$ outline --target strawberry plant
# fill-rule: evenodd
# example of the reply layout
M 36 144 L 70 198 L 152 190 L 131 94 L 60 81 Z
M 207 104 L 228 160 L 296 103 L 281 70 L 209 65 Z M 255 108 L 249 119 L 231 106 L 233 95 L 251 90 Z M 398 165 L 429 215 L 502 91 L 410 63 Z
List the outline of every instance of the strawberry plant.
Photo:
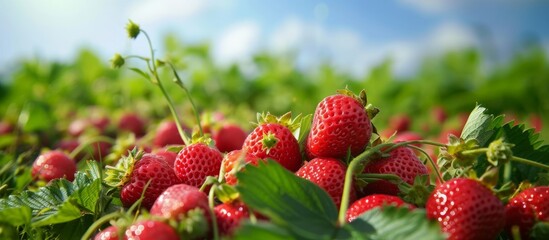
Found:
M 15 113 L 0 124 L 0 239 L 11 239 L 300 239 L 546 239 L 549 231 L 547 215 L 547 187 L 549 183 L 549 146 L 542 141 L 547 138 L 525 124 L 544 129 L 536 115 L 533 124 L 507 122 L 503 116 L 491 114 L 487 108 L 477 105 L 467 117 L 455 111 L 456 107 L 426 98 L 439 94 L 431 91 L 436 85 L 428 79 L 411 82 L 389 82 L 384 65 L 375 70 L 366 82 L 343 80 L 348 88 L 337 91 L 333 79 L 347 79 L 325 69 L 316 86 L 304 81 L 308 76 L 287 68 L 284 62 L 266 55 L 257 57 L 258 75 L 251 79 L 236 66 L 228 70 L 215 68 L 208 57 L 208 47 L 184 47 L 167 40 L 169 54 L 160 59 L 147 33 L 131 20 L 125 29 L 131 39 L 145 37 L 151 54 L 144 56 L 115 54 L 110 63 L 116 68 L 135 64 L 143 68 L 129 66 L 133 80 L 122 79 L 120 70 L 93 69 L 91 64 L 76 66 L 74 72 L 53 64 L 51 74 L 32 64 L 25 66 L 31 73 L 21 73 L 13 87 L 27 90 L 27 79 L 64 79 L 69 82 L 38 82 L 32 96 L 11 94 Z M 404 87 L 417 97 L 417 103 L 409 103 L 409 98 L 388 85 Z M 75 87 L 67 76 L 77 76 L 89 82 L 81 88 Z M 255 110 L 266 113 L 257 115 L 257 122 L 245 128 Z M 416 105 L 434 101 L 431 108 L 419 111 Z M 85 101 L 98 106 L 73 110 Z M 368 99 L 364 90 L 355 96 L 351 89 L 368 89 Z M 268 82 L 273 78 L 281 81 L 279 85 Z M 18 108 L 22 96 L 29 98 Z M 395 112 L 407 106 L 410 112 Z M 451 99 L 450 93 L 440 98 Z

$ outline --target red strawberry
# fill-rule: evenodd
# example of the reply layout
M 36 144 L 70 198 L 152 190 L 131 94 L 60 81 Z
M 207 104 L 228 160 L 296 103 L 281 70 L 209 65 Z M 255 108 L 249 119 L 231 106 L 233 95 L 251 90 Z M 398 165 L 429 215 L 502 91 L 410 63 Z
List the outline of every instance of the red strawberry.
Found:
M 220 166 L 221 168 L 222 155 L 218 150 L 200 142 L 198 143 L 194 143 L 184 147 L 178 154 L 174 165 L 175 173 L 182 183 L 197 187 L 200 187 L 204 182 L 207 176 L 215 176 L 219 174 Z
M 349 208 L 346 213 L 346 218 L 348 222 L 352 221 L 362 214 L 374 208 L 379 207 L 386 205 L 402 206 L 406 206 L 410 209 L 416 208 L 415 207 L 404 202 L 401 198 L 394 196 L 390 195 L 378 194 L 372 194 L 374 195 L 369 195 L 360 199 L 355 201 Z
M 13 124 L 7 121 L 3 120 L 1 121 L 0 122 L 0 136 L 9 134 L 9 133 L 13 132 L 14 128 Z
M 76 137 L 80 136 L 89 126 L 90 124 L 88 120 L 82 119 L 76 119 L 70 123 L 67 130 L 70 135 Z
M 145 120 L 136 114 L 132 113 L 126 113 L 121 116 L 121 117 L 118 122 L 118 128 L 124 131 L 125 131 L 133 133 L 136 137 L 140 137 L 144 135 L 145 133 L 146 128 L 145 124 Z
M 144 198 L 142 202 L 143 207 L 150 209 L 156 199 L 164 190 L 173 185 L 180 183 L 172 168 L 168 165 L 164 159 L 153 154 L 144 154 L 141 152 L 132 151 L 128 157 L 121 159 L 115 168 L 108 167 L 106 182 L 112 186 L 121 187 L 120 199 L 125 207 L 128 207 L 135 203 L 143 194 Z M 150 180 L 150 182 L 145 191 L 145 187 Z
M 257 165 L 261 159 L 249 153 L 242 156 L 243 152 L 242 150 L 235 150 L 228 153 L 224 156 L 223 163 L 225 174 L 224 176 L 227 184 L 232 185 L 236 185 L 237 181 L 235 174 L 240 169 L 235 169 L 237 162 L 241 156 L 243 161 L 241 167 L 247 164 Z
M 295 123 L 291 119 L 291 114 L 287 113 L 283 117 L 277 118 L 270 114 L 260 115 L 258 121 L 258 125 L 247 137 L 242 148 L 248 153 L 263 159 L 270 158 L 276 161 L 289 170 L 293 172 L 298 170 L 302 163 L 302 159 L 299 146 L 297 139 L 293 136 L 292 131 L 296 127 Z
M 222 152 L 229 152 L 235 150 L 241 149 L 244 142 L 248 134 L 240 127 L 237 125 L 231 124 L 227 124 L 229 125 L 224 125 L 217 131 L 213 135 L 213 139 L 217 148 Z
M 368 144 L 372 134 L 372 127 L 370 119 L 364 107 L 366 103 L 365 94 L 360 93 L 365 97 L 358 98 L 348 91 L 343 91 L 344 94 L 339 94 L 326 97 L 317 105 L 314 115 L 311 130 L 308 136 L 306 144 L 306 151 L 309 158 L 322 157 L 328 157 L 341 159 L 345 158 L 350 150 L 353 157 L 363 152 Z
M 505 209 L 501 201 L 496 197 L 492 191 L 479 182 L 475 180 L 464 178 L 455 178 L 437 186 L 432 194 L 429 198 L 426 205 L 427 217 L 438 221 L 441 227 L 442 231 L 448 234 L 450 240 L 459 239 L 483 240 L 484 239 L 495 239 L 503 228 L 505 217 Z
M 297 176 L 308 180 L 318 185 L 328 193 L 338 208 L 341 203 L 341 198 L 343 193 L 343 189 L 347 167 L 339 160 L 331 158 L 316 158 L 304 164 L 296 173 Z M 351 188 L 350 198 L 349 201 L 352 202 L 356 199 L 356 194 L 354 188 Z
M 118 230 L 115 226 L 110 226 L 99 232 L 96 236 L 95 234 L 94 240 L 117 240 L 119 239 Z
M 365 166 L 363 173 L 388 174 L 394 174 L 400 177 L 404 181 L 409 184 L 413 184 L 416 177 L 417 176 L 429 174 L 427 168 L 418 158 L 411 149 L 404 147 L 397 147 L 390 152 L 388 157 L 374 160 Z M 397 185 L 386 180 L 380 180 L 370 183 L 363 188 L 363 192 L 367 194 L 379 193 L 380 194 L 397 195 L 400 191 Z
M 222 236 L 231 236 L 234 232 L 240 225 L 243 220 L 249 217 L 249 213 L 247 207 L 243 204 L 239 202 L 235 203 L 225 203 L 218 205 L 214 208 L 214 213 L 215 213 L 219 231 Z
M 402 114 L 403 115 L 398 115 L 392 116 L 389 120 L 389 127 L 390 129 L 394 129 L 397 132 L 401 132 L 408 131 L 410 128 L 411 121 L 409 116 Z
M 520 230 L 521 239 L 526 240 L 530 238 L 529 235 L 532 228 L 537 221 L 549 221 L 549 186 L 542 186 L 526 189 L 511 199 L 507 205 L 505 210 L 506 216 L 506 221 L 505 228 L 507 232 L 511 233 L 511 228 L 514 226 L 518 226 Z
M 125 235 L 125 239 L 144 240 L 178 240 L 180 239 L 178 235 L 174 229 L 169 225 L 163 222 L 159 221 L 149 220 L 144 220 L 146 221 L 141 221 L 133 224 L 129 226 L 126 230 Z
M 434 120 L 435 119 L 438 124 L 442 124 L 446 121 L 447 117 L 447 116 L 446 112 L 444 108 L 440 106 L 437 106 L 433 108 L 432 107 L 431 114 Z
M 177 153 L 166 149 L 161 149 L 157 151 L 154 154 L 158 156 L 163 157 L 166 162 L 167 162 L 169 166 L 173 168 L 177 157 Z
M 65 178 L 70 181 L 73 181 L 77 169 L 76 164 L 72 159 L 63 152 L 54 150 L 40 155 L 34 162 L 33 164 L 31 173 L 34 178 L 37 178 L 48 182 L 54 179 Z
M 169 145 L 184 145 L 184 141 L 182 140 L 181 136 L 178 131 L 177 127 L 176 122 L 172 120 L 168 120 L 163 122 L 157 127 L 155 137 L 153 142 L 154 146 L 159 147 L 163 147 Z M 188 131 L 188 128 L 184 127 L 184 131 Z
M 183 219 L 188 212 L 193 209 L 202 209 L 205 217 L 209 220 L 209 214 L 208 197 L 196 187 L 184 184 L 176 184 L 166 189 L 157 199 L 153 205 L 150 212 L 153 215 L 179 220 Z

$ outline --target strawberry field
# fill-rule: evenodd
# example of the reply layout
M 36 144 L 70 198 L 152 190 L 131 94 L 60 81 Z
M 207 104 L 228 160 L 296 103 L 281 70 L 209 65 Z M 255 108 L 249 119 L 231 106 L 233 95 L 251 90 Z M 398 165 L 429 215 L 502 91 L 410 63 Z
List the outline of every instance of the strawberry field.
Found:
M 423 62 L 414 77 L 399 77 L 392 75 L 392 62 L 387 60 L 360 77 L 340 72 L 329 64 L 306 70 L 296 68 L 292 57 L 257 52 L 251 65 L 218 66 L 212 59 L 209 45 L 187 45 L 172 35 L 162 43 L 152 42 L 144 29 L 130 21 L 126 27 L 129 40 L 147 42 L 149 49 L 135 49 L 104 59 L 90 50 L 84 50 L 71 62 L 53 62 L 40 59 L 22 60 L 8 73 L 0 77 L 0 239 L 505 239 L 549 239 L 549 127 L 549 63 L 543 51 L 535 47 L 523 50 L 507 63 L 485 70 L 482 53 L 474 49 L 452 52 Z

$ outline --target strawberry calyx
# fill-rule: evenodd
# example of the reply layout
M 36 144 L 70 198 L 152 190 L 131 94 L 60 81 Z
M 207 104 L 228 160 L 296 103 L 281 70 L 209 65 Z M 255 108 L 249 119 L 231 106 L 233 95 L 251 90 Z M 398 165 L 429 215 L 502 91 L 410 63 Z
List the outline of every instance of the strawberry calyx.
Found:
M 192 135 L 191 140 L 189 144 L 204 144 L 210 147 L 215 147 L 215 144 L 209 134 L 201 134 L 200 131 L 194 131 Z
M 398 186 L 401 193 L 400 194 L 403 200 L 409 203 L 411 203 L 417 206 L 423 207 L 426 203 L 435 186 L 430 184 L 429 175 L 420 175 L 415 178 L 413 184 L 411 185 L 403 181 Z
M 369 119 L 373 119 L 379 112 L 380 110 L 372 105 L 373 104 L 368 104 L 367 95 L 365 89 L 361 90 L 357 96 L 353 91 L 352 91 L 347 88 L 343 89 L 340 89 L 336 91 L 338 93 L 342 95 L 348 96 L 356 100 L 364 107 Z
M 269 132 L 269 133 L 264 135 L 261 141 L 263 150 L 266 150 L 267 154 L 269 153 L 270 149 L 274 148 L 277 144 L 279 141 L 279 139 L 273 133 Z
M 202 209 L 197 207 L 197 208 L 192 209 L 176 220 L 177 219 L 169 219 L 168 221 L 169 225 L 173 227 L 181 238 L 182 239 L 197 239 L 205 237 L 210 229 L 210 225 Z
M 257 125 L 268 124 L 268 123 L 279 124 L 287 128 L 292 132 L 293 132 L 299 128 L 301 123 L 302 118 L 300 114 L 297 117 L 293 118 L 291 112 L 288 112 L 283 115 L 279 117 L 276 116 L 268 112 L 264 113 L 257 113 Z
M 104 183 L 112 187 L 120 188 L 129 181 L 130 176 L 136 163 L 141 159 L 145 152 L 137 150 L 137 148 L 135 148 L 128 152 L 128 156 L 122 157 L 115 166 L 106 165 L 106 167 Z
M 488 151 L 486 153 L 488 162 L 490 162 L 493 166 L 497 166 L 500 162 L 504 164 L 510 161 L 513 157 L 513 153 L 511 149 L 514 145 L 509 143 L 504 142 L 502 138 L 499 139 L 494 141 L 490 143 L 488 147 Z

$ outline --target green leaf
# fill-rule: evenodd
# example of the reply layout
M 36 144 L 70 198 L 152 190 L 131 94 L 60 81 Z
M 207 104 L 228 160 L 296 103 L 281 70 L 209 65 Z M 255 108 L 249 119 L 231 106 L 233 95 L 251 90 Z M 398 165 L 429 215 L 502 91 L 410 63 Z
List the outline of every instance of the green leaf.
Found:
M 502 135 L 505 141 L 515 145 L 511 149 L 514 156 L 524 158 L 529 160 L 547 165 L 549 165 L 549 145 L 542 145 L 538 140 L 539 135 L 534 133 L 532 129 L 525 130 L 525 125 L 520 125 L 512 126 L 511 124 L 507 124 L 502 127 Z M 531 182 L 536 182 L 540 174 L 548 172 L 539 168 L 521 163 L 511 162 L 512 169 L 511 172 L 511 180 L 518 185 L 521 181 L 527 180 Z
M 86 213 L 93 213 L 95 209 L 95 205 L 101 196 L 101 179 L 94 177 L 93 163 L 91 163 L 91 169 L 87 173 L 77 172 L 74 182 L 70 182 L 65 179 L 59 179 L 51 181 L 47 186 L 39 188 L 35 191 L 28 190 L 24 191 L 17 195 L 11 195 L 6 198 L 0 199 L 0 215 L 7 214 L 14 209 L 24 207 L 28 207 L 31 212 L 31 221 L 33 225 L 37 227 L 56 224 L 71 221 L 80 218 Z M 24 212 L 15 212 L 23 215 L 14 216 L 17 218 L 26 219 Z
M 300 238 L 315 239 L 322 239 L 333 235 L 337 229 L 337 210 L 333 202 L 326 192 L 313 183 L 304 179 L 298 177 L 282 167 L 276 161 L 269 160 L 265 163 L 261 162 L 257 167 L 248 164 L 245 169 L 237 174 L 239 181 L 237 188 L 241 195 L 242 200 L 251 208 L 267 216 L 276 224 L 285 228 Z
M 303 157 L 305 154 L 306 140 L 309 134 L 312 124 L 312 116 L 313 115 L 309 114 L 301 118 L 301 122 L 299 127 L 294 134 L 296 137 L 298 141 L 298 143 L 300 147 L 300 151 Z
M 3 211 L 0 211 L 0 222 L 4 222 L 9 224 L 13 226 L 18 226 L 30 223 L 31 217 L 31 209 L 27 206 L 22 206 L 18 207 L 4 209 Z
M 417 239 L 428 240 L 440 240 L 445 239 L 437 222 L 431 221 L 426 218 L 425 210 L 421 209 L 410 210 L 405 207 L 386 206 L 382 208 L 378 208 L 368 211 L 357 218 L 365 221 L 374 226 L 376 233 L 370 236 L 373 239 L 398 239 L 403 240 L 408 239 L 413 240 Z
M 144 72 L 138 68 L 129 68 L 130 70 L 135 72 L 136 73 L 140 75 L 146 79 L 150 79 L 148 74 Z
M 537 222 L 533 227 L 530 233 L 531 240 L 532 239 L 549 239 L 549 222 Z
M 486 114 L 486 108 L 477 105 L 470 114 L 461 134 L 461 138 L 467 140 L 472 139 L 476 139 L 480 146 L 485 146 L 495 133 L 497 133 L 498 128 L 502 125 L 503 120 L 503 116 L 494 117 L 494 116 L 490 114 Z
M 254 240 L 258 239 L 267 240 L 276 240 L 281 239 L 287 240 L 298 239 L 292 236 L 288 231 L 271 223 L 265 222 L 261 222 L 256 224 L 252 224 L 249 222 L 244 222 L 241 226 L 236 233 L 234 239 L 237 240 Z

